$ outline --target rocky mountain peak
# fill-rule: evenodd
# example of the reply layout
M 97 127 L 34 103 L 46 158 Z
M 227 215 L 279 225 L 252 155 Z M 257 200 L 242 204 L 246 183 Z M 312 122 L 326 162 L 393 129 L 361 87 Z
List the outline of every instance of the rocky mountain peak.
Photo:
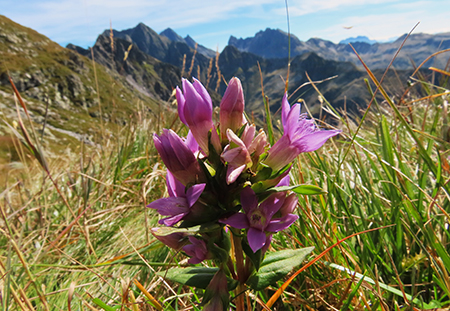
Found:
M 370 39 L 366 36 L 358 36 L 356 37 L 351 37 L 340 41 L 339 44 L 345 44 L 359 42 L 370 44 L 374 44 L 378 42 L 376 40 L 372 40 Z
M 177 42 L 184 42 L 185 40 L 180 36 L 172 29 L 170 28 L 168 28 L 166 29 L 160 33 L 160 36 L 163 36 L 168 38 L 169 40 Z

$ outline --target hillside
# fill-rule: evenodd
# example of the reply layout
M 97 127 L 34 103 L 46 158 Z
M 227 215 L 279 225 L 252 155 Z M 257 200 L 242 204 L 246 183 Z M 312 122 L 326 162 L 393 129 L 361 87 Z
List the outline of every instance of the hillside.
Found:
M 93 145 L 100 139 L 100 132 L 103 124 L 109 136 L 121 126 L 128 124 L 132 116 L 140 109 L 148 112 L 157 111 L 161 99 L 168 99 L 174 86 L 180 83 L 178 69 L 173 67 L 167 70 L 167 65 L 146 56 L 148 70 L 142 77 L 155 87 L 137 93 L 133 76 L 129 78 L 116 73 L 116 68 L 122 65 L 121 70 L 129 70 L 137 59 L 136 52 L 130 53 L 130 60 L 113 63 L 103 55 L 99 49 L 93 49 L 103 64 L 98 63 L 94 66 L 91 60 L 77 52 L 60 46 L 33 30 L 22 26 L 1 15 L 0 17 L 0 113 L 5 120 L 11 124 L 16 117 L 16 109 L 8 76 L 10 75 L 27 104 L 32 119 L 38 129 L 44 129 L 45 142 L 51 145 L 49 152 L 61 152 L 69 146 L 78 146 L 81 141 Z M 9 131 L 3 121 L 0 126 L 0 135 L 5 136 Z M 0 153 L 7 156 L 9 147 L 3 144 Z M 118 41 L 116 52 L 121 48 L 123 57 L 123 47 Z M 86 56 L 91 51 L 84 51 Z M 166 74 L 172 70 L 173 75 Z

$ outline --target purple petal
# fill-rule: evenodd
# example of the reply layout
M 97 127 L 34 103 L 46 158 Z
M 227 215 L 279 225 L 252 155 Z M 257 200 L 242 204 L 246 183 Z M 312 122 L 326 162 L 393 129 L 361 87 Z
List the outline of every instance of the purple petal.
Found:
M 242 213 L 237 213 L 225 219 L 219 220 L 220 223 L 223 223 L 235 228 L 240 229 L 244 229 L 249 228 L 249 223 L 246 215 Z
M 242 141 L 248 149 L 252 142 L 255 137 L 256 129 L 255 125 L 252 125 L 250 126 L 247 124 L 242 135 Z
M 270 196 L 260 204 L 259 208 L 263 213 L 268 221 L 272 219 L 273 215 L 279 210 L 284 202 L 285 198 L 285 193 L 283 192 L 279 192 L 281 193 L 275 193 Z
M 193 264 L 198 264 L 202 262 L 202 260 L 198 258 L 194 257 L 190 258 L 188 261 L 188 263 L 191 264 L 195 265 Z
M 298 198 L 296 194 L 289 194 L 291 195 L 287 196 L 284 202 L 282 207 L 280 209 L 281 215 L 284 216 L 292 213 L 297 205 L 298 201 Z
M 235 77 L 230 80 L 227 88 L 220 104 L 220 131 L 223 140 L 225 137 L 227 128 L 233 130 L 231 131 L 236 131 L 238 129 L 244 124 L 245 120 L 243 116 L 244 108 L 245 105 L 244 100 L 243 92 L 241 83 L 239 79 Z
M 183 197 L 171 197 L 167 198 L 162 198 L 152 202 L 146 207 L 157 209 L 158 213 L 164 216 L 172 216 L 189 212 L 189 207 L 185 198 Z
M 200 150 L 200 148 L 191 131 L 189 131 L 187 136 L 185 140 L 185 142 L 188 147 L 197 158 L 197 155 Z
M 291 109 L 290 105 L 287 98 L 287 93 L 285 93 L 282 100 L 282 125 L 287 124 L 287 118 Z
M 247 237 L 249 245 L 254 253 L 260 249 L 265 245 L 266 241 L 266 236 L 265 232 L 252 228 L 248 229 Z
M 332 130 L 321 130 L 304 136 L 297 140 L 293 142 L 295 146 L 299 149 L 300 152 L 309 152 L 314 151 L 321 147 L 328 139 L 340 133 L 340 131 Z
M 201 169 L 197 160 L 192 152 L 185 143 L 174 131 L 170 130 L 164 129 L 161 137 L 155 134 L 154 137 L 155 146 L 159 153 L 165 165 L 178 180 L 185 185 L 199 180 L 201 181 L 205 179 L 204 173 Z
M 176 179 L 172 173 L 168 170 L 167 171 L 166 178 L 166 182 L 168 190 L 169 196 L 174 197 L 185 197 L 185 187 L 181 182 Z
M 265 244 L 264 245 L 261 250 L 263 255 L 266 251 L 267 251 L 270 245 L 272 240 L 272 236 L 273 236 L 272 234 L 268 234 L 266 240 Z
M 247 166 L 246 164 L 245 164 L 238 167 L 231 166 L 228 166 L 226 176 L 226 181 L 228 185 L 236 181 L 237 179 Z
M 266 227 L 266 231 L 271 232 L 278 232 L 287 228 L 300 217 L 297 215 L 292 214 L 288 214 L 282 218 L 270 221 L 269 225 Z
M 175 154 L 171 154 L 170 157 L 176 157 L 181 165 L 186 168 L 196 162 L 196 161 L 195 157 L 186 144 L 173 130 L 168 130 L 167 133 L 168 140 Z
M 185 101 L 186 103 L 185 98 L 182 92 L 179 88 L 177 85 L 176 90 L 176 95 L 178 107 L 178 112 L 180 120 L 186 125 L 188 125 L 185 118 L 184 113 Z
M 253 210 L 257 208 L 258 204 L 258 200 L 254 191 L 249 187 L 245 187 L 242 191 L 240 196 L 241 200 L 242 207 L 246 214 L 248 214 Z
M 197 92 L 202 98 L 207 105 L 204 107 L 201 108 L 208 108 L 208 111 L 205 111 L 206 114 L 206 112 L 210 115 L 212 115 L 212 102 L 211 98 L 206 89 L 202 84 L 200 81 L 195 78 L 193 78 L 193 86 Z
M 284 176 L 276 186 L 278 187 L 283 186 L 289 186 L 290 182 L 290 175 L 288 174 L 285 175 L 287 176 Z M 289 170 L 287 171 L 290 171 L 290 167 Z
M 298 129 L 298 127 L 300 112 L 301 107 L 300 104 L 294 104 L 291 108 L 286 120 L 286 123 L 283 123 L 283 128 L 285 132 L 284 134 L 287 135 L 292 136 Z
M 186 216 L 187 213 L 183 213 L 178 215 L 177 215 L 170 217 L 169 217 L 159 220 L 158 224 L 163 224 L 166 226 L 170 227 L 174 225 L 180 221 L 181 221 L 184 216 Z
M 272 168 L 275 172 L 282 168 L 294 160 L 300 153 L 296 147 L 292 145 L 290 140 L 287 135 L 283 135 L 270 149 L 268 153 L 268 157 L 264 161 L 264 163 Z
M 265 148 L 267 144 L 267 138 L 264 131 L 260 131 L 259 133 L 254 139 L 248 148 L 248 152 L 251 154 L 256 153 L 252 156 L 258 157 L 263 153 Z
M 188 255 L 192 256 L 196 255 L 195 254 L 196 245 L 192 244 L 188 244 L 183 247 L 183 251 L 187 253 Z
M 240 164 L 245 163 L 248 153 L 246 150 L 240 147 L 236 148 L 228 149 L 227 148 L 225 152 L 223 152 L 221 156 L 224 161 L 230 163 L 238 163 Z
M 187 190 L 186 195 L 187 202 L 189 207 L 193 207 L 192 206 L 198 199 L 202 193 L 206 185 L 205 183 L 201 183 L 203 184 L 198 184 L 194 185 Z
M 181 233 L 179 232 L 168 234 L 164 234 L 163 229 L 161 228 L 150 228 L 151 232 L 153 236 L 166 245 L 172 248 L 177 250 L 179 249 L 186 243 L 185 238 L 185 233 Z

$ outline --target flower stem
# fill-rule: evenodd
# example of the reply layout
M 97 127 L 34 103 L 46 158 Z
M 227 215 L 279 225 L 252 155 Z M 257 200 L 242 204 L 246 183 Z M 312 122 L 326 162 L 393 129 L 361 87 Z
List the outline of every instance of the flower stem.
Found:
M 245 270 L 243 251 L 241 242 L 240 231 L 235 233 L 235 229 L 231 228 L 232 234 L 232 239 L 234 248 L 236 263 L 236 267 L 239 284 L 235 291 L 236 303 L 236 311 L 244 311 L 245 309 L 244 297 L 243 292 L 245 291 L 245 287 L 244 283 L 247 278 L 247 274 Z

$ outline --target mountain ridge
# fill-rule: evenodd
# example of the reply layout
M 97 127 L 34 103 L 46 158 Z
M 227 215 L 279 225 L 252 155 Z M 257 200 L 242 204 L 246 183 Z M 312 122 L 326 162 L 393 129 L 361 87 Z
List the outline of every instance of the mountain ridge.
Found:
M 420 33 L 409 36 L 392 66 L 397 69 L 410 69 L 414 67 L 414 64 L 419 64 L 432 54 L 440 50 L 450 48 L 450 32 L 432 35 Z M 287 33 L 279 29 L 275 30 L 268 28 L 266 30 L 257 32 L 254 36 L 243 39 L 230 36 L 228 44 L 236 47 L 243 52 L 250 52 L 266 58 L 282 58 L 287 57 L 287 51 L 289 44 L 289 38 Z M 354 53 L 350 45 L 341 43 L 337 44 L 330 41 L 317 38 L 312 38 L 306 41 L 301 41 L 293 34 L 290 35 L 291 55 L 292 57 L 309 52 L 314 52 L 326 59 L 341 61 L 349 61 L 361 67 L 358 57 Z M 370 43 L 362 41 L 353 42 L 352 44 L 356 51 L 362 56 L 369 68 L 380 69 L 385 69 L 387 67 L 406 37 L 406 34 L 401 36 L 396 40 L 392 42 L 380 43 Z M 427 63 L 427 66 L 433 66 L 445 68 L 448 56 L 441 55 L 434 58 Z

